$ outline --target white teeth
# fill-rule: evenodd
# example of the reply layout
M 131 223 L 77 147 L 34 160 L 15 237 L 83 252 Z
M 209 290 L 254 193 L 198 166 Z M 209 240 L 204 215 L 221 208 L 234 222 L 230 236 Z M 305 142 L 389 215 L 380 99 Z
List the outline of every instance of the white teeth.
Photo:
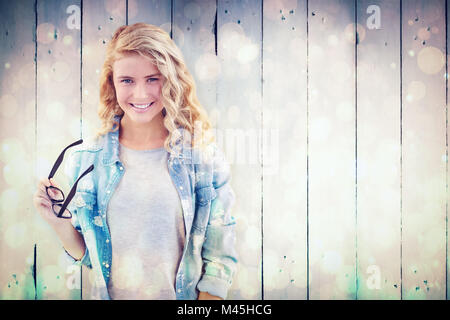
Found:
M 133 106 L 137 108 L 144 109 L 151 105 L 151 102 L 150 104 L 142 105 L 137 105 L 133 104 Z

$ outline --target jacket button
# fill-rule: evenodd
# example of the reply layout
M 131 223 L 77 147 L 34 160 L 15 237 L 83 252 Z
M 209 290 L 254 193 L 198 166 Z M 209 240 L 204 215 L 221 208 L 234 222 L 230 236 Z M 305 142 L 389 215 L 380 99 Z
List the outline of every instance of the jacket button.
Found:
M 118 168 L 121 170 L 123 170 L 123 167 Z

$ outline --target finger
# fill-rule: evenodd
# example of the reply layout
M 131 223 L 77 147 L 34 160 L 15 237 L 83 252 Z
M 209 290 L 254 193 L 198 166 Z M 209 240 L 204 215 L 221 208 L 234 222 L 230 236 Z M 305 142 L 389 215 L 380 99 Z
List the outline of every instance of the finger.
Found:
M 39 190 L 43 192 L 46 192 L 46 187 L 45 183 L 41 182 L 40 184 L 39 182 L 38 189 Z
M 40 190 L 44 192 L 46 191 L 46 187 L 50 186 L 50 181 L 49 183 L 48 179 L 43 179 L 39 181 L 38 186 L 38 190 Z
M 58 185 L 54 179 L 55 178 L 51 178 L 50 181 L 52 186 L 57 187 L 58 187 Z
M 53 178 L 49 179 L 46 179 L 42 180 L 41 189 L 45 191 L 46 191 L 47 188 L 45 187 L 52 187 L 50 186 L 57 187 L 58 187 L 57 183 L 55 182 Z
M 52 204 L 51 200 L 46 196 L 45 197 L 43 196 L 38 196 L 37 195 L 36 200 L 38 203 L 42 203 L 44 202 L 50 205 Z
M 42 186 L 46 186 L 45 185 L 44 179 L 40 179 L 42 180 L 39 180 L 37 184 L 38 188 L 41 188 Z
M 39 182 L 43 185 L 46 186 L 50 186 L 51 184 L 50 185 L 50 180 L 48 178 L 44 178 Z
M 49 205 L 52 205 L 53 203 L 50 198 L 46 195 L 38 195 L 34 198 L 34 202 L 37 204 L 43 203 L 44 202 Z
M 51 207 L 52 207 L 50 203 L 45 203 L 43 202 L 39 205 L 42 207 L 47 209 L 51 209 Z
M 36 201 L 40 199 L 38 198 L 48 198 L 48 197 L 45 192 L 45 191 L 43 192 L 42 190 L 38 190 L 34 193 L 33 197 L 33 201 Z
M 44 208 L 48 210 L 51 210 L 52 206 L 53 205 L 49 202 L 44 201 L 46 200 L 39 200 L 35 202 L 34 205 L 36 208 L 37 209 Z
M 47 186 L 44 184 L 40 184 L 38 190 L 39 193 L 46 194 L 47 192 Z

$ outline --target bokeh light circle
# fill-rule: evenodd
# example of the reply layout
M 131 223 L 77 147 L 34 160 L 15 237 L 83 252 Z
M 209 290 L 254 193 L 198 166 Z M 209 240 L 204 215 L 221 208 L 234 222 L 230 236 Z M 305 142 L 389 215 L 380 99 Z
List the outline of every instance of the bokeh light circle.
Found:
M 196 62 L 195 67 L 196 75 L 200 81 L 208 81 L 215 80 L 221 71 L 221 66 L 219 60 L 216 55 L 210 53 L 206 53 L 201 55 Z
M 3 212 L 13 212 L 17 211 L 18 208 L 20 203 L 20 196 L 16 189 L 11 188 L 4 190 L 0 195 L 0 207 Z
M 42 44 L 48 44 L 52 43 L 55 39 L 55 38 L 54 34 L 56 29 L 54 25 L 50 23 L 42 23 L 37 26 L 36 35 L 37 33 L 37 41 Z
M 199 5 L 194 2 L 189 2 L 184 8 L 184 16 L 188 19 L 194 20 L 200 17 L 201 15 L 201 9 Z
M 351 24 L 349 24 L 345 27 L 344 32 L 345 39 L 349 42 L 353 44 L 355 43 L 355 26 L 352 22 Z M 358 23 L 356 29 L 358 36 L 359 43 L 360 43 L 365 39 L 366 35 L 366 30 L 363 25 L 362 25 Z
M 71 72 L 70 67 L 66 62 L 62 61 L 57 61 L 51 66 L 52 74 L 52 79 L 56 81 L 57 82 L 63 82 L 69 77 Z
M 411 81 L 408 86 L 407 91 L 407 98 L 408 102 L 417 101 L 425 97 L 426 93 L 426 87 L 424 83 L 420 81 Z
M 23 142 L 15 138 L 10 137 L 12 138 L 6 138 L 1 141 L 0 142 L 0 159 L 1 161 L 6 163 L 14 161 L 14 159 L 19 158 L 24 158 L 26 157 L 25 150 L 23 146 Z
M 17 77 L 18 81 L 23 88 L 33 89 L 34 91 L 34 83 L 35 82 L 30 79 L 34 79 L 35 73 L 35 67 L 33 63 L 28 63 L 21 66 L 19 73 L 18 72 Z
M 420 28 L 417 34 L 417 35 L 420 40 L 426 40 L 430 39 L 431 34 L 429 30 L 426 28 Z
M 417 58 L 417 63 L 421 71 L 425 73 L 430 75 L 438 73 L 442 69 L 445 64 L 445 56 L 440 49 L 430 46 L 424 48 L 418 53 Z
M 30 182 L 31 178 L 31 167 L 25 158 L 17 157 L 14 161 L 10 162 L 3 167 L 3 177 L 7 184 L 11 186 L 18 187 L 18 188 L 22 187 Z
M 104 0 L 104 5 L 105 9 L 111 16 L 116 17 L 120 19 L 125 19 L 126 12 L 124 2 L 121 0 Z M 129 11 L 130 9 L 130 2 L 129 5 Z
M 50 103 L 46 106 L 46 114 L 49 120 L 54 122 L 58 121 L 64 117 L 64 111 L 65 108 L 63 103 L 59 101 L 55 101 Z
M 26 239 L 27 233 L 27 227 L 25 223 L 23 222 L 19 222 L 17 223 L 9 224 L 6 229 L 5 233 L 4 234 L 4 240 L 7 245 L 11 248 L 18 248 L 22 245 L 23 245 Z

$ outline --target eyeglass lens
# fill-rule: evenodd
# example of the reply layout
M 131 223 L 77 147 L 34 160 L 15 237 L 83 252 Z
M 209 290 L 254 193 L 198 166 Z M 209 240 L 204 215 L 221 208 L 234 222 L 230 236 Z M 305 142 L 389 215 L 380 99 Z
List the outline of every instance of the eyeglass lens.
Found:
M 60 212 L 56 215 L 59 217 L 63 216 L 64 211 L 65 212 L 68 205 L 74 196 L 76 192 L 78 182 L 87 174 L 91 172 L 94 168 L 94 165 L 91 165 L 87 170 L 83 172 L 81 176 L 76 180 L 71 189 L 67 197 L 66 201 L 64 201 L 64 204 L 60 205 L 62 207 L 56 212 Z
M 64 201 L 64 196 L 63 192 L 59 189 L 55 187 L 51 186 L 50 185 L 47 189 L 47 194 L 50 198 L 50 199 L 55 201 L 56 202 L 60 202 Z
M 67 219 L 72 217 L 71 212 L 66 208 L 74 196 L 76 192 L 77 185 L 80 179 L 90 172 L 94 169 L 94 165 L 91 165 L 75 182 L 70 191 L 68 196 L 66 200 L 64 201 L 64 193 L 58 188 L 52 186 L 46 187 L 46 191 L 52 202 L 52 207 L 53 211 L 58 217 Z M 66 150 L 72 147 L 83 143 L 82 139 L 77 141 L 64 148 L 53 166 L 48 178 L 48 179 L 52 179 L 63 160 Z M 61 202 L 65 201 L 62 205 L 61 203 Z

